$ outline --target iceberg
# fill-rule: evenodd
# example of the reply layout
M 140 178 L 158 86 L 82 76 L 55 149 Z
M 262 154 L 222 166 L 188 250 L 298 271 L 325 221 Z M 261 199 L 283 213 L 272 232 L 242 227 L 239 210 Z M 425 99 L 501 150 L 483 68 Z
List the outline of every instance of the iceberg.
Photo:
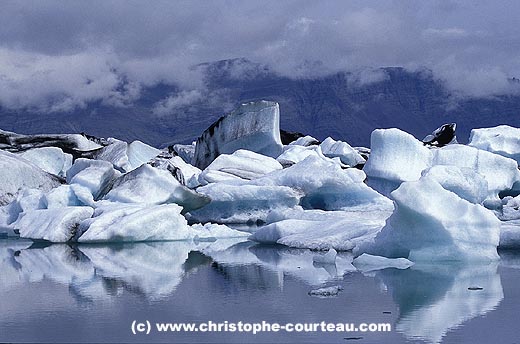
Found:
M 190 230 L 185 219 L 181 214 L 182 208 L 176 204 L 156 205 L 141 205 L 137 204 L 125 205 L 115 205 L 104 205 L 97 208 L 94 213 L 94 217 L 82 222 L 80 226 L 80 236 L 77 242 L 115 242 L 128 241 L 132 242 L 145 241 L 172 240 L 179 240 L 189 238 Z
M 337 163 L 319 158 L 311 155 L 304 160 L 285 169 L 273 172 L 250 182 L 252 185 L 288 186 L 304 194 L 299 203 L 306 209 L 337 210 L 351 210 L 372 205 L 385 209 L 392 208 L 391 201 L 366 185 L 363 181 L 366 177 L 362 170 L 350 169 L 343 170 Z
M 498 202 L 498 195 L 501 191 L 510 190 L 516 182 L 520 182 L 520 174 L 517 163 L 512 159 L 472 147 L 458 144 L 453 144 L 434 150 L 435 154 L 433 160 L 433 165 L 448 165 L 471 169 L 476 173 L 482 175 L 488 184 L 488 200 Z
M 319 145 L 320 143 L 320 141 L 313 137 L 308 135 L 304 136 L 299 137 L 295 140 L 289 143 L 288 145 L 293 145 L 302 146 L 306 147 L 314 145 Z
M 268 217 L 268 221 L 276 221 L 260 228 L 250 236 L 250 240 L 267 244 L 279 244 L 296 248 L 305 248 L 315 250 L 328 250 L 332 248 L 338 251 L 347 251 L 359 248 L 374 240 L 377 233 L 384 227 L 386 219 L 391 215 L 392 210 L 377 210 L 366 208 L 364 210 L 354 211 L 343 211 L 327 212 L 312 210 L 289 210 L 284 212 L 278 211 Z
M 445 189 L 433 178 L 423 177 L 418 181 L 402 183 L 400 187 L 391 194 L 395 204 L 395 211 L 388 219 L 386 225 L 377 235 L 372 245 L 368 250 L 360 249 L 359 253 L 368 253 L 393 258 L 403 257 L 415 262 L 420 261 L 448 261 L 494 260 L 498 259 L 497 249 L 500 233 L 500 222 L 491 211 L 478 204 L 471 203 L 461 198 L 454 193 Z
M 473 147 L 457 144 L 452 144 L 439 148 L 429 149 L 411 135 L 397 129 L 378 129 L 373 132 L 371 138 L 372 145 L 370 157 L 365 165 L 363 170 L 368 176 L 369 185 L 386 194 L 399 186 L 403 181 L 418 181 L 424 170 L 436 165 L 446 165 L 469 169 L 481 175 L 487 182 L 488 186 L 487 207 L 494 208 L 498 202 L 498 194 L 503 191 L 511 190 L 516 182 L 520 182 L 520 172 L 515 160 Z
M 63 207 L 56 209 L 44 209 L 30 210 L 21 214 L 17 220 L 11 225 L 20 232 L 20 237 L 36 240 L 46 240 L 52 242 L 61 243 L 74 241 L 78 234 L 78 230 L 81 222 L 86 219 L 91 217 L 95 211 L 90 207 Z
M 111 187 L 115 180 L 120 174 L 119 172 L 114 169 L 112 164 L 106 161 L 81 158 L 78 158 L 74 163 L 72 167 L 67 171 L 67 184 L 77 184 L 89 189 L 94 199 L 97 200 L 101 198 Z
M 371 137 L 371 151 L 369 159 L 364 166 L 363 170 L 369 178 L 377 178 L 396 182 L 411 181 L 418 180 L 421 176 L 421 172 L 432 165 L 432 151 L 426 147 L 421 142 L 411 135 L 398 129 L 393 128 L 391 129 L 377 129 L 372 132 Z
M 495 126 L 497 127 L 488 128 L 474 129 L 471 131 L 468 145 L 497 154 L 513 159 L 518 163 L 520 163 L 520 128 L 517 128 L 505 125 Z
M 229 223 L 246 223 L 265 222 L 269 212 L 275 209 L 281 209 L 292 208 L 298 204 L 301 195 L 289 187 L 240 184 L 235 185 L 226 183 L 213 183 L 198 188 L 197 192 L 206 196 L 212 201 L 200 209 L 189 211 L 189 221 L 206 222 Z
M 210 183 L 228 180 L 249 180 L 257 178 L 274 171 L 282 169 L 282 165 L 273 158 L 249 151 L 241 149 L 229 155 L 225 154 L 220 155 L 205 169 L 199 174 L 199 182 L 204 185 Z
M 10 203 L 25 189 L 37 189 L 43 191 L 48 191 L 62 184 L 62 180 L 58 177 L 44 171 L 36 165 L 17 155 L 0 150 L 0 173 L 1 177 L 0 188 L 0 206 L 6 205 Z
M 244 149 L 275 158 L 282 152 L 282 143 L 280 138 L 279 119 L 280 115 L 278 102 L 260 101 L 243 104 L 237 109 L 226 116 L 222 117 L 208 128 L 197 141 L 193 160 L 193 164 L 200 169 L 206 168 L 215 158 L 221 154 L 230 154 L 239 149 Z
M 137 140 L 135 140 L 128 145 L 127 150 L 128 161 L 130 165 L 130 169 L 132 170 L 141 166 L 160 154 L 161 154 L 161 150 L 158 149 Z
M 152 167 L 146 164 L 134 170 L 119 177 L 114 183 L 112 188 L 106 195 L 104 199 L 114 202 L 129 203 L 152 204 L 156 204 L 175 203 L 183 206 L 186 212 L 192 210 L 199 208 L 209 203 L 209 198 L 188 188 L 175 179 L 169 171 Z
M 436 180 L 443 188 L 456 194 L 460 197 L 472 203 L 479 204 L 483 203 L 486 198 L 490 197 L 488 193 L 488 182 L 483 176 L 477 173 L 472 169 L 464 167 L 451 166 L 445 165 L 437 165 L 422 171 L 422 176 Z
M 148 164 L 153 167 L 164 170 L 166 170 L 173 176 L 182 184 L 192 189 L 200 186 L 200 182 L 198 180 L 201 170 L 185 162 L 181 157 L 177 156 L 173 156 L 169 153 L 162 152 L 159 156 L 152 159 Z
M 92 195 L 89 189 L 79 184 L 73 184 L 71 185 L 62 185 L 42 195 L 39 201 L 42 209 L 56 209 L 71 206 L 86 206 L 95 207 L 95 203 Z
M 23 158 L 31 162 L 46 172 L 59 176 L 64 178 L 67 170 L 71 167 L 73 158 L 71 154 L 64 153 L 60 148 L 54 147 L 44 147 L 40 148 L 36 148 L 25 151 L 18 154 Z
M 346 165 L 350 167 L 354 167 L 365 163 L 365 159 L 353 148 L 346 142 L 338 141 L 333 140 L 331 137 L 327 137 L 320 145 L 321 151 L 327 157 L 333 158 L 336 157 L 340 158 L 341 162 Z

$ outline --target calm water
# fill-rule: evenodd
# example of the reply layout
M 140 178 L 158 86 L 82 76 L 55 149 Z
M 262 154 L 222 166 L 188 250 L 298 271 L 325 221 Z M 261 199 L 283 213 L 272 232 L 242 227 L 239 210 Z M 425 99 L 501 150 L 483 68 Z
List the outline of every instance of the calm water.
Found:
M 497 264 L 472 266 L 466 265 L 417 266 L 406 270 L 389 269 L 363 272 L 353 271 L 347 254 L 338 257 L 336 266 L 313 264 L 314 252 L 228 240 L 196 243 L 172 242 L 97 246 L 37 245 L 23 240 L 0 240 L 0 342 L 296 342 L 377 343 L 520 343 L 519 311 L 520 307 L 520 253 L 501 252 L 502 260 Z M 394 328 L 391 333 L 265 333 L 254 335 L 241 333 L 155 333 L 135 335 L 130 331 L 133 320 L 156 322 L 224 322 L 322 322 L 389 322 Z M 317 288 L 340 285 L 344 288 L 336 297 L 309 296 L 308 292 Z

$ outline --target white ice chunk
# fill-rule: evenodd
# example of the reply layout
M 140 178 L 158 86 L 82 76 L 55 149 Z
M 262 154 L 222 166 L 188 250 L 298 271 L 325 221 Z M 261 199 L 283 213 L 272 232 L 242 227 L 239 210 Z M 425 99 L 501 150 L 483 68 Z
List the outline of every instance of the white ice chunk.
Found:
M 199 181 L 203 184 L 211 183 L 226 180 L 234 180 L 238 179 L 249 180 L 257 178 L 274 171 L 282 169 L 282 165 L 277 161 L 270 157 L 242 149 L 236 151 L 232 154 L 223 154 L 217 157 L 199 176 Z
M 413 261 L 435 261 L 450 260 L 454 261 L 475 260 L 498 260 L 497 247 L 499 243 L 500 222 L 491 211 L 478 204 L 473 204 L 459 197 L 454 193 L 446 190 L 435 180 L 427 177 L 415 182 L 405 182 L 395 191 L 391 195 L 395 202 L 396 208 L 384 227 L 375 239 L 375 243 L 368 253 L 395 258 L 400 257 L 407 258 Z
M 25 151 L 18 154 L 23 158 L 30 161 L 34 164 L 39 167 L 43 170 L 47 172 L 61 177 L 65 177 L 66 171 L 71 167 L 72 163 L 72 155 L 64 153 L 60 148 L 54 147 L 42 147 L 40 148 L 36 148 Z
M 132 242 L 145 241 L 170 240 L 180 240 L 190 238 L 192 234 L 188 225 L 185 219 L 181 214 L 182 208 L 176 204 L 154 205 L 139 205 L 133 204 L 128 205 L 104 206 L 97 208 L 93 218 L 87 220 L 81 223 L 81 232 L 83 233 L 78 240 L 80 242 L 113 242 L 128 241 Z
M 240 105 L 238 109 L 221 118 L 207 129 L 197 141 L 194 157 L 194 165 L 202 169 L 206 168 L 219 154 L 230 154 L 239 149 L 246 149 L 257 153 L 276 158 L 282 151 L 282 145 L 280 136 L 279 121 L 280 116 L 278 103 L 267 101 L 259 101 Z
M 44 171 L 36 165 L 17 155 L 4 151 L 0 151 L 0 206 L 6 205 L 15 200 L 16 196 L 25 189 L 37 189 L 43 191 L 48 191 L 62 184 L 59 178 Z
M 319 144 L 319 141 L 315 138 L 311 136 L 307 135 L 306 136 L 300 137 L 294 141 L 288 144 L 291 145 L 303 146 L 305 147 L 313 145 Z
M 318 146 L 311 146 L 309 147 L 297 145 L 289 145 L 284 147 L 284 152 L 277 157 L 277 161 L 284 166 L 289 166 L 299 162 L 310 156 L 319 156 L 317 149 Z
M 128 157 L 128 161 L 132 170 L 144 164 L 161 153 L 159 149 L 155 148 L 140 141 L 137 140 L 132 142 L 128 145 L 126 153 Z
M 425 177 L 431 178 L 435 180 L 445 189 L 453 192 L 462 198 L 472 203 L 480 204 L 488 197 L 488 184 L 484 177 L 473 170 L 469 168 L 443 165 L 437 165 L 423 171 L 422 175 Z
M 187 188 L 178 181 L 169 171 L 156 168 L 146 164 L 118 178 L 110 191 L 104 198 L 113 202 L 153 204 L 176 203 L 184 207 L 187 211 L 201 207 L 210 201 L 207 197 Z
M 321 150 L 324 155 L 331 158 L 339 157 L 342 163 L 352 167 L 361 164 L 365 163 L 365 159 L 353 148 L 346 142 L 338 141 L 333 140 L 330 136 L 323 141 L 320 145 Z
M 250 238 L 254 241 L 271 244 L 275 243 L 297 248 L 306 248 L 316 250 L 325 250 L 332 248 L 338 251 L 345 251 L 352 250 L 373 240 L 376 235 L 383 227 L 387 218 L 391 215 L 391 211 L 381 211 L 367 208 L 363 211 L 345 211 L 316 213 L 316 211 L 290 211 L 282 213 L 287 219 L 272 223 L 257 230 Z
M 41 196 L 41 201 L 42 207 L 48 209 L 53 209 L 71 206 L 89 206 L 94 207 L 94 199 L 89 189 L 79 184 L 74 184 L 70 185 L 63 185 L 50 191 Z
M 353 260 L 353 265 L 357 268 L 364 272 L 384 269 L 389 268 L 406 269 L 415 264 L 414 263 L 405 258 L 388 258 L 380 256 L 375 256 L 364 253 Z
M 98 151 L 94 155 L 95 160 L 101 160 L 109 162 L 118 170 L 121 172 L 126 172 L 132 170 L 132 166 L 129 161 L 127 153 L 128 148 L 128 144 L 126 142 L 113 138 L 108 138 L 107 141 L 108 145 L 105 146 Z
M 453 144 L 434 150 L 435 154 L 433 161 L 433 165 L 448 165 L 457 166 L 461 168 L 468 168 L 483 176 L 488 184 L 488 198 L 498 200 L 498 193 L 501 191 L 511 189 L 514 183 L 520 180 L 520 171 L 515 160 L 472 147 L 458 144 Z
M 301 200 L 301 205 L 307 209 L 338 210 L 353 209 L 357 207 L 364 207 L 368 205 L 377 205 L 384 209 L 392 208 L 392 204 L 388 199 L 369 187 L 363 182 L 366 177 L 362 170 L 354 169 L 348 169 L 344 170 L 336 163 L 322 159 L 318 157 L 310 156 L 303 161 L 293 165 L 283 170 L 273 172 L 263 177 L 251 181 L 252 184 L 259 185 L 274 185 L 287 186 L 295 189 L 301 192 L 305 195 Z
M 113 168 L 112 164 L 106 161 L 85 159 L 81 158 L 76 160 L 71 168 L 67 172 L 67 182 L 70 184 L 79 184 L 89 189 L 95 200 L 96 200 L 103 196 L 112 185 L 113 181 L 121 174 Z
M 200 193 L 206 195 L 211 198 L 211 202 L 200 209 L 190 212 L 191 218 L 196 221 L 203 222 L 232 223 L 248 223 L 260 221 L 265 221 L 270 211 L 277 209 L 284 209 L 293 207 L 297 205 L 301 195 L 290 188 L 281 186 L 238 185 L 234 185 L 221 183 L 213 183 L 196 189 Z
M 468 145 L 514 159 L 519 163 L 520 161 L 520 128 L 517 128 L 505 125 L 500 125 L 500 126 L 488 128 L 474 129 L 471 131 Z
M 425 169 L 431 166 L 432 156 L 431 150 L 424 146 L 424 144 L 411 135 L 398 129 L 393 128 L 391 129 L 378 129 L 373 131 L 371 135 L 371 154 L 363 169 L 368 177 L 378 178 L 397 182 L 418 180 L 421 176 L 421 172 Z
M 56 209 L 45 209 L 31 210 L 21 214 L 17 221 L 12 225 L 15 229 L 19 230 L 20 236 L 24 238 L 37 239 L 41 239 L 53 242 L 67 242 L 73 240 L 77 234 L 80 222 L 91 217 L 94 211 L 92 207 L 65 207 Z

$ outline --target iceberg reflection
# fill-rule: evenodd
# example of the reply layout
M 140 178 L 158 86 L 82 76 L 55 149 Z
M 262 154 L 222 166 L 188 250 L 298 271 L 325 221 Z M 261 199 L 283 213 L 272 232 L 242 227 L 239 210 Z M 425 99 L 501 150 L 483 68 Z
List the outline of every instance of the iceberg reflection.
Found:
M 497 307 L 504 297 L 500 276 L 497 270 L 498 262 L 484 265 L 416 265 L 409 269 L 403 270 L 390 269 L 381 271 L 377 274 L 387 286 L 400 311 L 400 315 L 395 326 L 396 330 L 402 333 L 410 340 L 421 340 L 431 343 L 440 343 L 445 335 L 451 330 L 459 327 L 465 322 L 473 318 L 484 315 Z

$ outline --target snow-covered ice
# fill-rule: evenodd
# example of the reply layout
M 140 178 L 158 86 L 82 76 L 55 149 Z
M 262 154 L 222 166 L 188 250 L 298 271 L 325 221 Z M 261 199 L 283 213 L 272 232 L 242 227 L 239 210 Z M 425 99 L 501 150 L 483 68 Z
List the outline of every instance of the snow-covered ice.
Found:
M 72 166 L 67 172 L 67 184 L 78 184 L 89 189 L 94 199 L 97 200 L 103 196 L 111 187 L 115 180 L 120 174 L 119 172 L 115 170 L 110 162 L 99 160 L 81 158 L 76 160 Z
M 288 187 L 240 184 L 236 185 L 224 183 L 212 183 L 197 189 L 198 192 L 210 198 L 211 202 L 207 205 L 201 208 L 190 212 L 190 219 L 201 222 L 234 223 L 253 223 L 259 221 L 265 221 L 271 210 L 278 209 L 284 209 L 291 208 L 297 205 L 301 196 L 299 193 Z
M 60 148 L 54 147 L 44 147 L 40 148 L 36 148 L 25 151 L 19 154 L 20 156 L 36 165 L 46 172 L 56 175 L 60 177 L 65 177 L 66 172 L 72 165 L 72 160 L 73 158 L 71 154 L 64 153 Z
M 511 158 L 520 163 L 520 128 L 517 128 L 505 125 L 495 126 L 497 127 L 474 129 L 471 131 L 468 145 L 484 150 L 488 151 L 507 157 Z
M 63 207 L 55 209 L 44 209 L 30 210 L 21 214 L 17 221 L 13 223 L 13 227 L 18 230 L 22 238 L 45 240 L 58 243 L 73 241 L 78 233 L 80 222 L 92 216 L 94 209 L 90 207 Z
M 216 182 L 228 180 L 249 180 L 257 178 L 274 171 L 282 169 L 282 165 L 273 158 L 246 150 L 240 149 L 231 154 L 221 154 L 207 167 L 199 174 L 199 180 L 203 185 Z
M 180 183 L 169 171 L 152 167 L 146 164 L 128 173 L 123 175 L 116 180 L 112 188 L 104 198 L 112 202 L 131 203 L 154 204 L 176 203 L 184 207 L 186 212 L 201 207 L 209 202 L 209 198 L 188 188 Z
M 365 163 L 365 159 L 353 148 L 346 142 L 338 141 L 333 140 L 330 136 L 323 141 L 320 145 L 321 150 L 324 155 L 331 158 L 339 157 L 342 163 L 351 167 L 353 167 Z
M 388 219 L 386 225 L 376 237 L 373 245 L 367 250 L 361 249 L 360 253 L 364 252 L 392 258 L 404 257 L 414 261 L 471 260 L 498 260 L 497 247 L 499 243 L 500 227 L 500 222 L 491 211 L 478 204 L 471 203 L 461 198 L 454 193 L 443 188 L 435 179 L 424 177 L 418 181 L 402 183 L 400 187 L 391 194 L 396 206 L 394 213 Z
M 0 206 L 6 205 L 15 200 L 16 196 L 26 188 L 47 191 L 62 184 L 61 179 L 44 171 L 33 163 L 17 155 L 0 150 Z

